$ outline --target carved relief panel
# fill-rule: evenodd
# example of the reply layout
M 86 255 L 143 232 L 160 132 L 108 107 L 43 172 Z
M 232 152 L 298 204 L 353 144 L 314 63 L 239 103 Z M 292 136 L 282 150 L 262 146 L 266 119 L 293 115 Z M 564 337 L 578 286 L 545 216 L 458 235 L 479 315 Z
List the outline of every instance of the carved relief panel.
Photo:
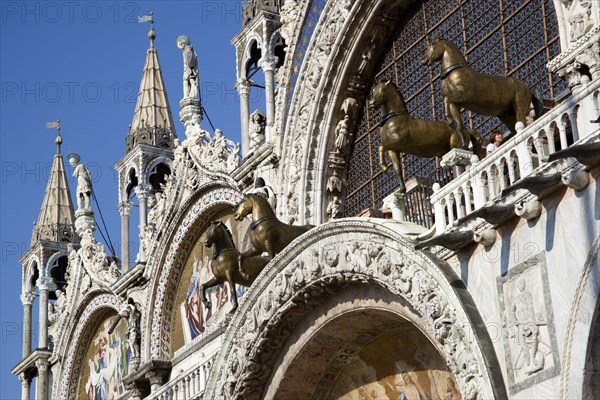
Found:
M 546 265 L 545 253 L 541 252 L 513 268 L 503 277 L 498 277 L 497 281 L 501 310 L 504 316 L 503 334 L 509 389 L 511 393 L 515 393 L 555 376 L 559 373 L 560 369 L 558 352 Z

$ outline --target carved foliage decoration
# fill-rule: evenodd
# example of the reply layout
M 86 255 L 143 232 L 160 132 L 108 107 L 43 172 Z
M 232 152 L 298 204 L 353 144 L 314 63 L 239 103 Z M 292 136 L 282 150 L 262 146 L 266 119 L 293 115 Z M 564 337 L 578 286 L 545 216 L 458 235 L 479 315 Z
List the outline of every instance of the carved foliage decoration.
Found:
M 316 228 L 311 239 L 304 239 L 302 250 L 292 242 L 290 251 L 284 252 L 271 262 L 270 267 L 255 290 L 247 294 L 228 329 L 220 355 L 209 386 L 208 397 L 222 399 L 251 399 L 260 397 L 265 382 L 271 373 L 271 366 L 280 348 L 291 334 L 296 323 L 314 307 L 343 287 L 349 285 L 380 285 L 402 299 L 413 312 L 408 318 L 418 323 L 447 361 L 449 367 L 456 376 L 464 399 L 480 399 L 489 389 L 481 355 L 473 336 L 465 334 L 469 322 L 446 278 L 424 257 L 413 252 L 399 236 L 378 225 L 364 221 L 345 221 Z M 218 382 L 228 382 L 224 386 Z

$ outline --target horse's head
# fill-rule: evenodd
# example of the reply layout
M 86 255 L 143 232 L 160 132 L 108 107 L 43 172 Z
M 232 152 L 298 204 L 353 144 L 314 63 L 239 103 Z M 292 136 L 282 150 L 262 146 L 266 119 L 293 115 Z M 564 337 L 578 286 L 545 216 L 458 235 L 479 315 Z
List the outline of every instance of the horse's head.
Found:
M 234 215 L 234 219 L 240 221 L 245 217 L 252 212 L 253 204 L 253 202 L 250 196 L 245 196 L 244 200 L 240 203 L 239 203 L 237 207 Z
M 211 246 L 220 239 L 222 230 L 221 226 L 224 224 L 220 221 L 213 221 L 208 228 L 205 235 L 206 238 L 204 243 L 206 247 L 210 247 Z
M 373 89 L 371 97 L 369 101 L 369 105 L 373 107 L 377 107 L 387 102 L 392 94 L 396 89 L 394 84 L 389 80 L 387 81 L 378 83 Z
M 445 51 L 444 41 L 438 38 L 434 38 L 427 47 L 426 51 L 421 60 L 421 65 L 432 65 L 436 61 L 441 61 Z

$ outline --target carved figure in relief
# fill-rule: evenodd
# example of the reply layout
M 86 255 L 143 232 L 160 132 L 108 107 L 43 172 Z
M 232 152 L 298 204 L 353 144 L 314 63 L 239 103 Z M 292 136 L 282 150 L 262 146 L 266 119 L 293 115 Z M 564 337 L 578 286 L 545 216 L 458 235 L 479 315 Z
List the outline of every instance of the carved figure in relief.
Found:
M 251 214 L 252 218 L 252 223 L 250 227 L 250 231 L 249 238 L 253 248 L 240 255 L 240 262 L 244 259 L 262 254 L 263 252 L 267 252 L 270 260 L 272 259 L 296 238 L 313 227 L 312 225 L 296 226 L 286 224 L 278 220 L 267 199 L 262 196 L 252 194 L 248 194 L 241 203 L 237 206 L 234 218 L 239 221 Z
M 385 154 L 386 152 L 392 161 L 392 165 L 400 182 L 399 192 L 406 192 L 405 185 L 401 168 L 400 154 L 405 153 L 421 157 L 441 157 L 452 149 L 463 145 L 458 131 L 443 121 L 429 121 L 414 118 L 409 114 L 401 95 L 395 85 L 391 80 L 377 84 L 373 90 L 369 106 L 380 108 L 382 116 L 378 131 L 382 144 L 379 148 L 379 154 L 380 166 L 383 171 L 388 171 L 389 167 L 385 162 Z M 466 133 L 466 138 L 472 141 L 475 151 L 479 152 L 480 142 L 479 136 L 475 131 Z
M 265 197 L 268 201 L 271 207 L 275 211 L 277 208 L 277 197 L 272 187 L 266 184 L 265 180 L 261 177 L 256 177 L 253 188 L 248 190 L 246 194 L 256 194 Z
M 517 282 L 518 293 L 515 298 L 512 310 L 516 322 L 515 327 L 517 334 L 520 347 L 520 352 L 515 363 L 515 371 L 524 368 L 524 372 L 528 375 L 532 374 L 543 369 L 545 361 L 543 352 L 539 348 L 540 341 L 539 334 L 539 325 L 535 316 L 534 303 L 532 293 L 526 287 L 526 282 L 524 278 Z
M 431 65 L 437 61 L 441 61 L 442 71 L 440 76 L 441 84 L 441 91 L 444 97 L 445 115 L 449 124 L 458 131 L 461 141 L 461 147 L 466 149 L 469 137 L 462 120 L 461 109 L 466 109 L 479 114 L 497 116 L 512 132 L 516 133 L 515 123 L 520 122 L 525 124 L 532 100 L 536 116 L 540 116 L 543 111 L 543 101 L 540 94 L 532 90 L 520 80 L 512 77 L 499 77 L 482 74 L 472 69 L 464 56 L 453 42 L 435 38 L 428 47 L 421 61 L 421 65 Z
M 206 232 L 205 247 L 212 247 L 213 253 L 211 264 L 211 270 L 214 276 L 210 281 L 201 284 L 202 301 L 209 310 L 212 306 L 206 295 L 206 289 L 219 285 L 225 282 L 229 284 L 230 289 L 233 296 L 233 305 L 232 314 L 238 307 L 237 293 L 235 289 L 235 284 L 240 284 L 249 287 L 269 261 L 266 257 L 255 256 L 244 258 L 239 264 L 240 253 L 235 246 L 232 235 L 223 222 L 219 221 L 213 221 Z
M 71 153 L 68 157 L 70 164 L 74 168 L 73 177 L 77 178 L 76 198 L 77 198 L 78 209 L 84 209 L 88 210 L 91 209 L 90 201 L 93 192 L 92 189 L 92 181 L 90 172 L 84 165 L 79 163 L 80 159 L 79 154 Z

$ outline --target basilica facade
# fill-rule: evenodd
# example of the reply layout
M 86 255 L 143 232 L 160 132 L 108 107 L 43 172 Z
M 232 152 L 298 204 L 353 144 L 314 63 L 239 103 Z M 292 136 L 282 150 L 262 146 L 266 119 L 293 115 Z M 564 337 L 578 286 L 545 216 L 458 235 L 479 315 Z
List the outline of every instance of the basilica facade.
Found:
M 22 399 L 526 399 L 600 399 L 600 187 L 600 4 L 583 0 L 248 0 L 243 4 L 242 29 L 234 38 L 242 143 L 202 129 L 203 111 L 198 90 L 198 66 L 192 40 L 183 34 L 176 40 L 184 58 L 183 97 L 175 111 L 168 102 L 151 27 L 140 90 L 123 157 L 117 164 L 122 258 L 111 257 L 96 237 L 96 217 L 88 202 L 93 190 L 88 173 L 76 154 L 66 156 L 78 175 L 74 206 L 66 176 L 59 129 L 52 171 L 29 249 L 23 256 L 23 359 L 12 371 L 22 382 Z M 531 105 L 513 117 L 492 110 L 488 115 L 453 98 L 452 88 L 463 94 L 476 85 L 478 74 L 511 78 L 503 89 L 478 88 L 475 99 L 500 99 L 519 79 L 531 94 Z M 426 136 L 433 121 L 459 138 L 457 120 L 451 121 L 454 102 L 466 133 L 483 138 L 471 146 L 452 145 L 444 155 L 423 157 L 405 146 L 424 141 L 419 135 L 402 136 L 400 118 L 418 119 Z M 256 73 L 264 77 L 265 105 L 261 110 L 251 111 L 249 101 Z M 380 107 L 375 91 L 392 84 L 399 109 Z M 39 348 L 31 349 L 32 302 L 39 301 Z M 504 136 L 503 144 L 487 153 L 480 147 L 497 130 Z M 176 135 L 172 115 L 176 110 L 186 132 Z M 464 55 L 463 61 L 443 64 L 450 51 Z M 139 228 L 130 226 L 131 212 L 139 212 Z M 135 255 L 128 244 L 137 237 L 141 245 Z M 385 172 L 391 161 L 401 175 Z

